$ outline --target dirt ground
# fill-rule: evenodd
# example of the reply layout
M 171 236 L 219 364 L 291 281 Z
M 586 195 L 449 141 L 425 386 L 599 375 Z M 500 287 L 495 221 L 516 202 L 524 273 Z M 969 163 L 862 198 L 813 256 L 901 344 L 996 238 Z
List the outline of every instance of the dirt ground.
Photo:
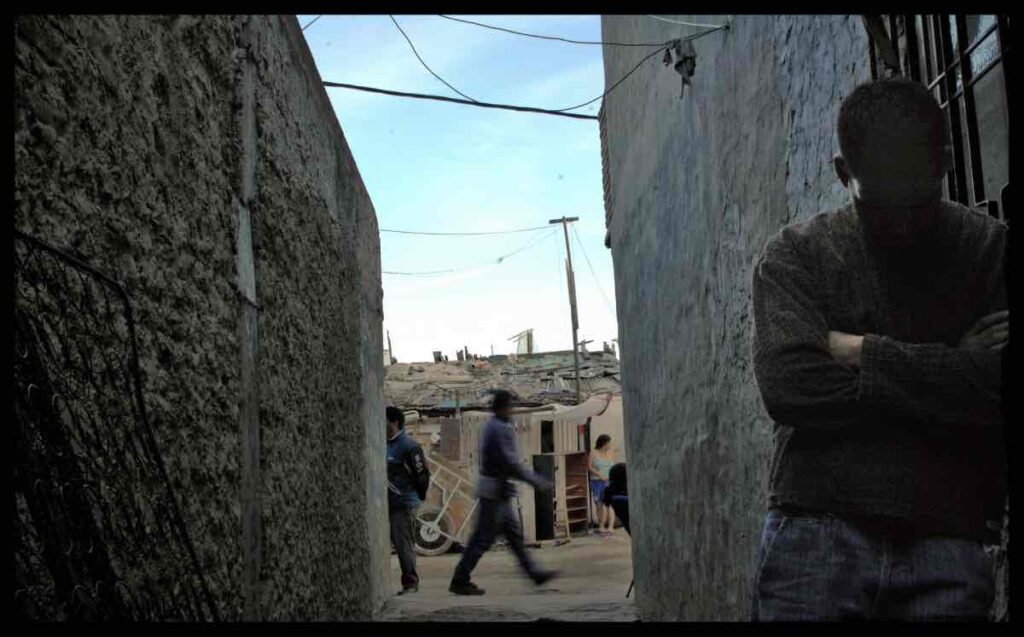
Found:
M 558 546 L 547 544 L 541 549 L 530 549 L 535 560 L 545 568 L 559 570 L 560 576 L 541 587 L 536 587 L 522 574 L 512 553 L 503 547 L 493 549 L 482 557 L 473 574 L 473 581 L 487 592 L 481 596 L 456 596 L 446 590 L 460 554 L 454 553 L 433 557 L 417 557 L 420 584 L 418 593 L 392 597 L 384 611 L 383 621 L 634 621 L 633 595 L 625 597 L 632 578 L 630 538 L 621 527 L 610 537 L 589 536 L 572 539 L 569 543 Z M 400 587 L 398 557 L 391 555 L 391 584 L 396 592 Z

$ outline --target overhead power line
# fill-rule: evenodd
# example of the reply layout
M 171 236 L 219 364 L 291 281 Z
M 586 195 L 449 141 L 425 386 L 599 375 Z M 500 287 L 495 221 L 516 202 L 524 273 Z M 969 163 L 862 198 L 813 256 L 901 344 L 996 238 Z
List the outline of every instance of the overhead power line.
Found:
M 612 92 L 647 61 L 663 49 L 659 48 L 654 51 L 643 58 L 628 72 L 617 81 L 601 95 L 587 102 L 571 107 L 563 109 L 558 109 L 558 111 L 569 111 L 584 107 L 605 97 Z M 681 38 L 678 40 L 685 41 L 693 41 L 727 26 L 723 27 L 716 27 L 706 31 Z M 670 46 L 675 40 L 666 44 L 664 47 Z
M 664 22 L 677 25 L 694 27 L 705 28 L 712 28 L 716 30 L 728 28 L 728 25 L 717 25 L 693 23 L 676 20 L 655 15 L 647 15 L 647 17 Z
M 441 17 L 450 20 L 477 26 L 484 28 L 532 38 L 558 41 L 575 44 L 588 45 L 596 45 L 630 47 L 661 47 L 666 46 L 667 42 L 657 43 L 627 43 L 596 41 L 583 41 L 566 38 L 558 36 L 553 36 L 534 34 L 515 30 L 442 14 L 437 14 Z
M 312 20 L 303 27 L 302 26 L 301 31 L 305 31 L 307 28 L 324 16 L 321 14 L 322 15 L 318 15 Z
M 599 120 L 598 116 L 578 114 L 569 112 L 589 105 L 607 96 L 619 86 L 648 60 L 663 50 L 660 47 L 643 58 L 627 73 L 599 96 L 578 105 L 560 109 L 548 109 L 513 105 L 482 102 L 472 99 L 464 100 L 443 96 L 397 91 L 337 82 L 323 82 L 324 86 L 343 88 L 410 98 L 425 99 L 483 107 L 560 116 L 581 119 Z M 728 28 L 727 24 L 706 31 L 677 39 L 683 41 L 691 41 L 722 29 Z
M 465 100 L 443 96 L 399 91 L 337 82 L 324 81 L 323 85 L 327 87 L 343 88 L 381 94 L 419 99 L 433 100 L 481 107 L 553 115 L 579 119 L 598 120 L 597 116 L 572 113 L 539 108 Z
M 402 92 L 348 84 L 331 82 L 324 82 L 325 86 L 346 88 L 399 96 L 438 100 L 484 107 L 564 116 L 585 119 L 600 119 L 596 116 L 577 114 L 567 112 L 587 106 L 607 96 L 648 60 L 662 51 L 660 48 L 647 55 L 627 73 L 602 94 L 581 104 L 561 109 L 547 109 L 509 105 L 485 103 L 474 100 L 466 101 L 440 96 Z
M 578 109 L 600 100 L 608 95 L 638 69 L 642 65 L 649 59 L 661 52 L 661 48 L 656 50 L 647 55 L 636 64 L 633 68 L 602 94 L 588 101 L 578 105 L 562 109 L 557 109 L 558 112 L 564 112 Z
M 605 302 L 606 306 L 611 314 L 615 316 L 615 310 L 598 277 L 595 270 L 592 265 L 583 243 L 575 227 L 573 227 L 572 230 L 578 244 L 583 254 L 599 291 Z
M 433 76 L 459 95 L 473 102 L 478 101 L 460 91 L 431 69 L 419 54 L 415 46 L 409 37 L 396 20 L 393 15 L 389 15 L 389 17 L 408 43 L 414 54 L 424 68 Z
M 460 267 L 441 270 L 416 272 L 396 271 L 382 271 L 382 274 L 410 276 L 433 276 L 443 274 L 449 274 L 489 266 L 500 265 L 507 259 L 532 247 L 557 234 L 557 229 L 546 234 L 533 238 L 530 242 L 511 252 L 494 259 L 481 263 Z
M 498 235 L 537 231 L 549 228 L 549 225 L 534 227 L 501 231 L 479 232 L 442 232 L 414 231 L 391 229 L 381 229 L 378 231 L 383 232 L 414 235 L 447 236 L 473 236 Z

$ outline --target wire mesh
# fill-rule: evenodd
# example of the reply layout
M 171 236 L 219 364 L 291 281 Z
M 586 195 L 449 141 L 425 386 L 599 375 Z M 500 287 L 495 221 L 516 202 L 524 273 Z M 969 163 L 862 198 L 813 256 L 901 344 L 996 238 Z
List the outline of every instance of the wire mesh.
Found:
M 129 298 L 121 286 L 97 270 L 31 236 L 15 232 L 15 279 L 14 388 L 15 424 L 14 501 L 15 613 L 24 619 L 48 621 L 144 620 L 149 621 L 215 621 L 219 618 L 148 422 L 141 390 L 134 322 Z

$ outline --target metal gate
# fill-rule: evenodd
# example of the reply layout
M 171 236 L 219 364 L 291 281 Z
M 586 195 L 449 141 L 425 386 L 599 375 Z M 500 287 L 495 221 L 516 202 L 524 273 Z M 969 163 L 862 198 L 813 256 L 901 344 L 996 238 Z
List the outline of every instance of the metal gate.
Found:
M 141 390 L 133 314 L 126 291 L 108 276 L 33 237 L 15 231 L 14 432 L 14 507 L 15 614 L 23 619 L 49 621 L 82 620 L 218 621 L 218 616 L 147 418 Z

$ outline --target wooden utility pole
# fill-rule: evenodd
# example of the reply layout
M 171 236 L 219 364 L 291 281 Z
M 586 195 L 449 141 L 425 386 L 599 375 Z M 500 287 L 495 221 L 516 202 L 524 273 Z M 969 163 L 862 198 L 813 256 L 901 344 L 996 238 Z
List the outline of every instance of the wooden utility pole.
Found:
M 575 389 L 577 404 L 581 404 L 578 340 L 577 334 L 578 328 L 578 319 L 573 268 L 572 267 L 570 243 L 568 237 L 568 223 L 578 221 L 578 217 L 563 217 L 559 219 L 549 220 L 549 224 L 562 223 L 567 251 L 567 276 L 571 313 L 575 378 Z

